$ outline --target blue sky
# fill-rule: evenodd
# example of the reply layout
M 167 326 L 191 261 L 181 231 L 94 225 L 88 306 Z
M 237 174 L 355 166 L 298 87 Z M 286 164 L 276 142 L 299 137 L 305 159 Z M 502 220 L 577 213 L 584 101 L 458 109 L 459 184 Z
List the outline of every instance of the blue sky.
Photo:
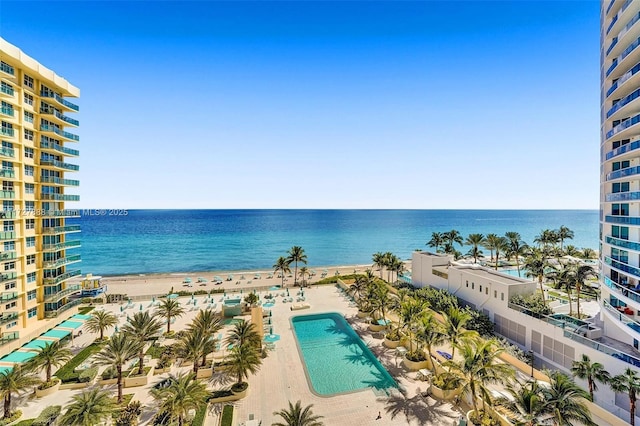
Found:
M 80 158 L 69 161 L 79 163 L 81 187 L 69 192 L 81 194 L 81 201 L 69 207 L 122 208 L 512 208 L 517 209 L 598 208 L 599 184 L 599 3 L 595 1 L 320 2 L 100 1 L 42 2 L 1 0 L 0 5 L 0 36 L 80 88 Z

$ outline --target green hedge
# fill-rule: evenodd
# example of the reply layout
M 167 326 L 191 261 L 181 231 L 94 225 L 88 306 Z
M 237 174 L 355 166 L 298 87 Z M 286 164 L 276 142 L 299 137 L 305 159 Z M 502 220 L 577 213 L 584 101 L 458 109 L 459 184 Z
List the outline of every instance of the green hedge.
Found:
M 150 356 L 154 359 L 159 359 L 164 351 L 165 350 L 165 346 L 161 346 L 156 344 L 152 344 L 148 349 L 145 354 Z
M 87 383 L 92 381 L 97 376 L 98 372 L 98 367 L 92 367 L 85 370 L 81 371 L 78 378 L 78 382 L 83 383 Z
M 104 344 L 104 342 L 95 342 L 85 348 L 80 352 L 66 364 L 56 372 L 56 376 L 61 379 L 63 383 L 73 383 L 79 381 L 80 372 L 73 371 L 92 355 L 100 351 Z
M 51 424 L 60 414 L 62 406 L 57 405 L 55 406 L 50 406 L 45 408 L 37 418 L 33 421 L 32 426 L 47 426 Z
M 93 306 L 89 306 L 87 307 L 83 307 L 79 308 L 79 314 L 83 314 L 83 315 L 87 314 L 93 310 L 94 310 L 94 308 Z
M 32 426 L 35 419 L 25 419 L 27 420 L 23 420 L 14 425 L 15 426 Z
M 202 426 L 204 425 L 205 417 L 206 417 L 207 405 L 204 405 L 202 408 L 198 409 L 191 424 L 191 426 Z
M 233 406 L 229 405 L 225 405 L 223 409 L 222 415 L 221 426 L 232 426 L 233 416 Z

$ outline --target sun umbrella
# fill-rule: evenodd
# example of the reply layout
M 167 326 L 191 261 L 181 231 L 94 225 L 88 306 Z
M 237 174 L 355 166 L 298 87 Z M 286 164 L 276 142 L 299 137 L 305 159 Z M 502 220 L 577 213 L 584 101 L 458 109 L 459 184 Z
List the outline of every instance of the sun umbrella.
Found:
M 194 293 L 193 292 L 191 296 L 193 297 L 191 297 L 192 299 L 193 300 L 195 296 L 194 297 Z
M 287 291 L 287 296 L 289 296 L 289 290 L 287 287 L 286 293 Z
M 141 311 L 143 310 L 143 306 L 141 303 L 139 309 Z
M 273 327 L 270 327 L 270 334 L 273 334 Z
M 120 312 L 123 312 L 124 308 L 123 306 L 120 306 Z
M 273 316 L 272 315 L 272 311 L 270 309 L 269 313 L 269 317 Z

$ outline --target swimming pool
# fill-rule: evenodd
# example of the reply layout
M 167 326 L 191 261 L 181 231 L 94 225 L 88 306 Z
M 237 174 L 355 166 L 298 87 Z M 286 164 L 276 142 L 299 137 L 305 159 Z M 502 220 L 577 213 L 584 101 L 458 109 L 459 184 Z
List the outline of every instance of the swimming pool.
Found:
M 397 386 L 395 381 L 346 321 L 339 313 L 324 313 L 312 315 L 295 316 L 291 320 L 299 351 L 302 357 L 306 375 L 313 392 L 321 396 L 329 396 L 372 388 L 376 390 L 384 390 Z

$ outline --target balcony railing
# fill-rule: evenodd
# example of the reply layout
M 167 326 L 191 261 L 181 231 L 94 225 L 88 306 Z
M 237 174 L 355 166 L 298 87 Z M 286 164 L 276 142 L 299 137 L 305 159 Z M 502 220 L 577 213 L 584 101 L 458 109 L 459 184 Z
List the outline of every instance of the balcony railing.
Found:
M 606 96 L 609 97 L 616 89 L 639 71 L 640 71 L 640 63 L 639 63 L 634 66 L 628 71 L 624 74 L 614 83 L 612 85 L 606 92 Z
M 2 325 L 12 321 L 17 320 L 18 316 L 19 316 L 17 312 L 4 312 L 0 317 L 0 325 Z
M 15 75 L 15 72 L 14 67 L 13 67 L 8 64 L 4 62 L 0 62 L 0 71 L 4 72 L 13 76 Z
M 615 2 L 615 0 L 611 0 L 607 7 L 605 14 L 606 15 L 610 10 L 613 6 Z
M 0 302 L 6 302 L 17 299 L 18 297 L 18 293 L 16 292 L 7 292 L 0 294 Z
M 15 176 L 15 170 L 13 169 L 0 169 L 0 177 L 10 178 L 14 178 Z
M 605 199 L 606 202 L 625 201 L 640 200 L 640 192 L 622 192 L 616 193 L 606 194 Z
M 50 193 L 41 193 L 40 196 L 40 200 L 61 201 L 79 201 L 81 196 L 77 195 L 60 194 Z
M 618 41 L 618 37 L 614 37 L 610 45 L 605 54 L 606 55 L 608 55 L 613 48 L 617 45 Z
M 13 210 L 0 210 L 0 220 L 5 219 L 14 219 L 18 217 L 17 211 Z
M 48 269 L 52 269 L 76 262 L 81 261 L 81 255 L 76 255 L 68 256 L 52 261 L 47 261 L 43 262 L 43 267 Z
M 14 117 L 14 113 L 15 113 L 14 109 L 9 107 L 3 106 L 1 107 L 0 108 L 0 112 L 4 115 L 12 117 Z
M 0 253 L 0 262 L 5 262 L 17 258 L 17 252 L 15 251 L 6 251 Z
M 45 310 L 45 317 L 48 318 L 52 318 L 56 317 L 63 312 L 66 311 L 71 308 L 80 304 L 82 300 L 80 299 L 76 299 L 72 301 L 55 310 Z
M 565 329 L 563 332 L 564 337 L 566 337 L 600 352 L 611 356 L 636 367 L 640 367 L 640 359 L 634 356 L 619 350 L 613 348 L 607 345 L 572 332 Z
M 16 237 L 16 232 L 14 231 L 0 231 L 0 240 L 6 240 L 15 239 Z
M 635 166 L 637 167 L 630 167 L 618 170 L 611 172 L 606 175 L 606 181 L 634 175 L 640 174 L 640 166 Z
M 0 190 L 0 199 L 14 199 L 15 197 L 15 191 L 12 191 Z
M 625 248 L 637 251 L 640 251 L 640 243 L 638 243 L 626 240 L 616 238 L 608 236 L 606 236 L 605 239 L 606 243 L 613 245 L 618 247 Z
M 619 16 L 617 13 L 613 18 L 606 31 L 606 35 L 608 35 L 611 30 L 611 29 L 615 24 L 617 21 Z
M 49 142 L 40 142 L 40 147 L 43 149 L 51 149 L 70 156 L 77 156 L 79 155 L 79 151 L 74 149 L 69 148 L 62 146 L 62 145 Z
M 607 78 L 611 73 L 618 65 L 623 60 L 640 45 L 640 38 L 638 38 L 626 48 L 625 49 L 613 62 L 609 69 L 607 70 L 606 74 Z
M 15 154 L 14 149 L 2 146 L 1 148 L 0 146 L 0 155 L 13 158 Z
M 60 136 L 70 140 L 79 141 L 79 136 L 76 135 L 65 131 L 61 129 L 54 126 L 44 124 L 40 126 L 40 131 L 45 131 L 52 132 Z
M 638 89 L 621 99 L 613 105 L 611 109 L 606 113 L 606 117 L 608 118 L 620 109 L 632 101 L 640 97 L 640 89 Z
M 633 18 L 629 20 L 623 29 L 619 32 L 617 37 L 615 38 L 617 39 L 621 39 L 633 26 L 640 18 L 640 13 L 637 13 Z
M 78 171 L 80 166 L 72 164 L 63 162 L 62 161 L 46 159 L 41 159 L 40 161 L 40 165 L 43 166 L 51 166 L 71 171 Z
M 14 90 L 13 88 L 9 86 L 1 85 L 0 88 L 0 92 L 10 96 L 13 96 L 14 94 Z
M 605 300 L 603 300 L 603 305 L 607 311 L 625 325 L 635 331 L 636 333 L 640 333 L 640 322 L 638 322 L 628 316 L 624 314 L 619 311 L 608 302 Z
M 624 272 L 631 274 L 640 279 L 640 269 L 621 262 L 611 258 L 607 256 L 604 257 L 604 262 L 612 267 Z
M 609 131 L 607 132 L 606 137 L 608 139 L 615 135 L 615 134 L 619 133 L 636 124 L 640 121 L 640 114 L 633 117 L 627 119 L 622 122 L 614 127 Z
M 46 98 L 54 99 L 59 103 L 76 112 L 78 112 L 80 108 L 76 105 L 64 99 L 64 98 L 57 94 L 48 92 L 41 92 L 40 96 Z
M 40 183 L 56 184 L 60 185 L 69 186 L 79 186 L 79 180 L 63 179 L 64 178 L 52 177 L 43 177 L 40 179 Z
M 42 228 L 42 233 L 45 234 L 57 234 L 75 232 L 79 232 L 80 230 L 80 226 L 78 225 L 67 225 L 69 226 L 47 227 Z
M 53 244 L 43 244 L 42 246 L 42 250 L 48 252 L 53 252 L 62 250 L 67 249 L 77 248 L 81 246 L 81 242 L 79 241 L 65 241 L 65 242 Z
M 73 270 L 51 278 L 44 278 L 43 281 L 44 285 L 56 285 L 68 279 L 73 277 L 78 276 L 81 274 L 80 270 Z
M 19 339 L 19 332 L 15 332 L 7 333 L 3 333 L 1 337 L 0 338 L 0 346 L 3 345 L 7 344 L 11 342 Z
M 55 302 L 67 296 L 77 293 L 79 293 L 82 289 L 80 284 L 75 284 L 55 293 L 49 294 L 44 295 L 44 302 Z
M 604 275 L 603 281 L 606 286 L 613 290 L 617 293 L 634 301 L 640 303 L 640 293 L 633 289 L 615 282 L 608 277 Z
M 13 128 L 6 127 L 2 126 L 4 127 L 0 127 L 0 134 L 10 137 L 13 137 L 15 133 Z
M 59 112 L 54 109 L 46 108 L 41 108 L 41 111 L 40 109 L 41 114 L 45 114 L 52 115 L 61 120 L 71 125 L 79 126 L 79 121 L 71 118 Z

